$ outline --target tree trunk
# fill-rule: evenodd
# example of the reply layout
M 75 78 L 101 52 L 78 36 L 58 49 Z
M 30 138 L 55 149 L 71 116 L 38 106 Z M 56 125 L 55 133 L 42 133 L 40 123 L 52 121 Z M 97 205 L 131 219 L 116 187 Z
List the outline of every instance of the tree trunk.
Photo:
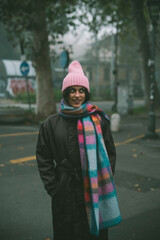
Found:
M 151 57 L 151 56 L 148 32 L 147 31 L 147 25 L 146 20 L 144 16 L 144 0 L 131 0 L 132 7 L 133 11 L 133 14 L 136 26 L 139 41 L 140 57 L 141 57 L 142 69 L 144 78 L 144 82 L 145 86 L 144 85 L 145 90 L 144 95 L 145 100 L 145 104 L 148 108 L 149 104 L 150 86 L 150 69 L 148 65 L 148 61 Z M 155 105 L 157 105 L 160 100 L 160 98 L 156 81 L 155 82 Z
M 43 119 L 56 112 L 56 107 L 54 99 L 53 87 L 52 82 L 52 74 L 50 62 L 49 50 L 48 35 L 46 26 L 45 5 L 45 1 L 39 1 L 35 0 L 32 2 L 33 12 L 32 18 L 33 20 L 32 24 L 33 42 L 33 61 L 36 72 L 37 93 L 36 97 L 37 107 L 37 114 L 38 118 Z

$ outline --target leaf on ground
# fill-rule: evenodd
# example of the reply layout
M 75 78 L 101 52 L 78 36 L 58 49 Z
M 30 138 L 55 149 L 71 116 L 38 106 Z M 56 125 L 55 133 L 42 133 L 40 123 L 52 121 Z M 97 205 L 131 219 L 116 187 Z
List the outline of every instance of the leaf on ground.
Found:
M 157 189 L 154 188 L 150 188 L 151 191 L 155 191 Z
M 140 188 L 138 188 L 137 191 L 140 192 L 143 190 Z
M 2 176 L 1 172 L 0 175 L 1 176 Z
M 0 149 L 2 146 L 2 144 L 0 144 Z
M 133 157 L 136 158 L 139 156 L 137 154 L 133 154 Z
M 52 240 L 50 238 L 46 238 L 45 240 Z
M 23 150 L 25 148 L 23 147 L 17 147 L 18 150 Z
M 139 185 L 140 184 L 135 184 L 134 187 L 138 187 Z
M 0 164 L 0 167 L 5 167 L 5 164 Z

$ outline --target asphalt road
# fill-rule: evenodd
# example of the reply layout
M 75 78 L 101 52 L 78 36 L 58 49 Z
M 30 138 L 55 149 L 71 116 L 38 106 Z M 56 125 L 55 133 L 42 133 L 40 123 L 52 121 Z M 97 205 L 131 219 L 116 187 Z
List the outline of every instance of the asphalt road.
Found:
M 26 157 L 35 155 L 35 149 L 37 137 L 37 134 L 32 134 L 32 132 L 37 132 L 38 128 L 22 126 L 3 126 L 0 127 L 1 131 L 0 140 L 0 187 L 1 191 L 0 204 L 0 240 L 31 240 L 29 239 L 37 240 L 46 239 L 52 236 L 50 205 L 50 197 L 45 192 L 38 173 L 35 160 L 13 163 L 10 161 L 17 159 L 25 160 Z M 20 133 L 31 133 L 28 135 L 17 135 Z M 5 136 L 4 134 L 12 134 L 16 132 L 16 135 Z
M 51 200 L 43 188 L 43 185 L 40 179 L 35 160 L 35 150 L 38 130 L 38 126 L 12 125 L 0 125 L 0 218 L 0 240 L 47 240 L 52 239 L 52 229 L 50 205 Z M 110 229 L 109 234 L 110 240 L 160 240 L 160 146 L 160 140 L 142 140 L 140 136 L 145 132 L 146 119 L 141 119 L 125 118 L 122 123 L 120 132 L 112 134 L 116 145 L 117 153 L 117 165 L 116 169 L 115 180 L 122 217 L 122 223 Z M 157 129 L 160 130 L 160 120 L 158 118 Z

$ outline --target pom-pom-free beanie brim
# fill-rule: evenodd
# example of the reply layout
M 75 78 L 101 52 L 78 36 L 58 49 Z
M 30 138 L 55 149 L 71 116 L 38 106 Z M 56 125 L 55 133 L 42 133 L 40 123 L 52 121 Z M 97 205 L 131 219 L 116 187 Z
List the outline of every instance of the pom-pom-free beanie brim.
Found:
M 69 66 L 68 72 L 69 72 L 65 78 L 64 77 L 62 88 L 62 92 L 67 88 L 71 86 L 81 86 L 85 87 L 88 91 L 89 93 L 90 91 L 89 86 L 89 82 L 87 78 L 84 74 L 83 70 L 79 62 L 77 61 L 73 61 Z

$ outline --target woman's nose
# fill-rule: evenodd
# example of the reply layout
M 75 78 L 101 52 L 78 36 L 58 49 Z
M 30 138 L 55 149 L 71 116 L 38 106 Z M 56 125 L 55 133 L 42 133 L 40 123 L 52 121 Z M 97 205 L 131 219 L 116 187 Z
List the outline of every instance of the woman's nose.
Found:
M 81 95 L 80 94 L 79 91 L 76 91 L 75 94 L 77 96 Z

